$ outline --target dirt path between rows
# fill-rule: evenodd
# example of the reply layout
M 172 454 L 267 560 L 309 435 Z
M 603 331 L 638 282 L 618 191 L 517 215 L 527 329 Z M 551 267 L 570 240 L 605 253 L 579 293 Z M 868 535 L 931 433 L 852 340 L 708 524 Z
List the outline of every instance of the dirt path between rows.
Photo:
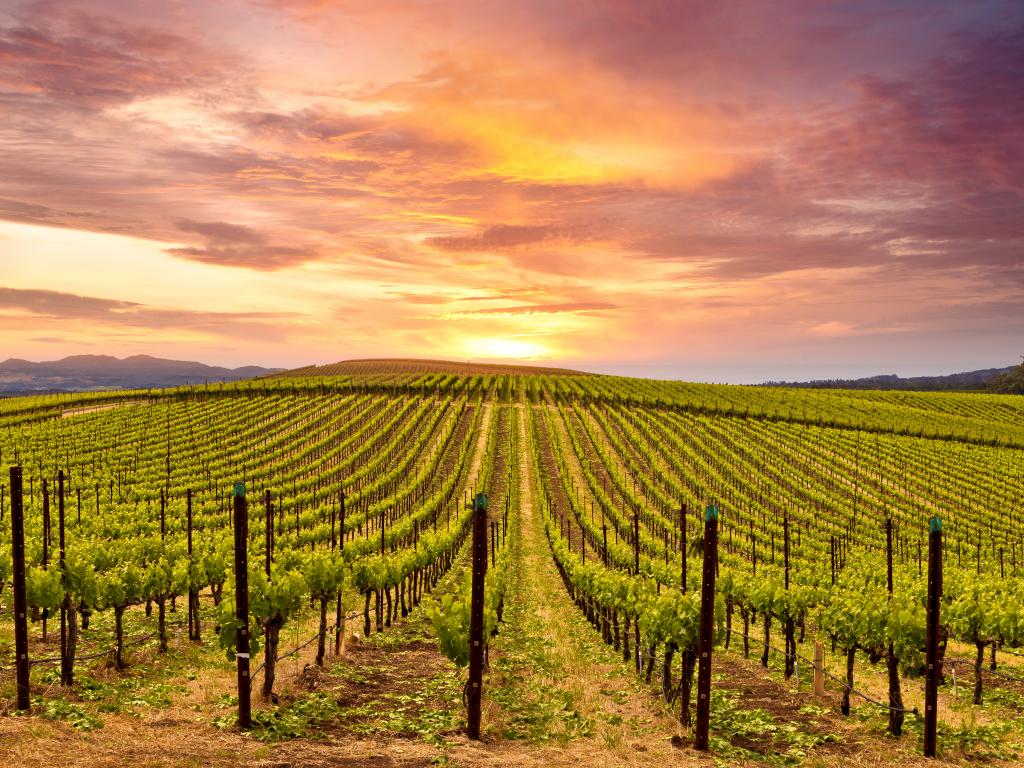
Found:
M 539 510 L 533 503 L 533 469 L 527 448 L 529 441 L 524 417 L 520 422 L 520 507 L 522 535 L 509 589 L 504 625 L 491 650 L 491 672 L 485 684 L 484 733 L 480 744 L 464 742 L 449 752 L 454 764 L 468 766 L 648 766 L 666 761 L 674 765 L 698 764 L 703 761 L 690 749 L 673 747 L 671 738 L 683 733 L 674 717 L 635 679 L 589 625 L 568 596 L 552 560 Z

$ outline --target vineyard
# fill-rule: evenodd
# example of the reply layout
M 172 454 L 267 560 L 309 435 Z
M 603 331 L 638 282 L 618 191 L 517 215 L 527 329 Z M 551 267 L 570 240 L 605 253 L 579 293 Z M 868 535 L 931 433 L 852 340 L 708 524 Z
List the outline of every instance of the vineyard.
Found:
M 700 716 L 710 717 L 710 755 L 725 764 L 836 765 L 890 761 L 929 764 L 925 711 L 937 708 L 936 752 L 941 762 L 1016 765 L 1024 755 L 1024 398 L 1008 395 L 809 390 L 693 384 L 525 369 L 446 370 L 442 363 L 356 361 L 232 384 L 0 399 L 0 753 L 23 764 L 214 764 L 453 765 L 710 763 L 693 742 Z M 474 575 L 481 576 L 482 696 L 471 679 Z M 16 640 L 15 576 L 23 558 L 27 638 Z M 929 586 L 937 575 L 935 638 L 927 643 Z M 466 717 L 475 699 L 481 714 L 480 740 L 466 738 Z M 27 644 L 29 680 L 19 687 L 16 642 Z M 938 688 L 926 703 L 927 662 Z

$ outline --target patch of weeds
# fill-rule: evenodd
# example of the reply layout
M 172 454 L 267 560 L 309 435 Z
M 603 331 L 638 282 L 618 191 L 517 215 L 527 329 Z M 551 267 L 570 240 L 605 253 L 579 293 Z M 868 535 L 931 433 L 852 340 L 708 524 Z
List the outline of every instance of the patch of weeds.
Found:
M 210 721 L 213 726 L 221 730 L 227 730 L 233 728 L 237 723 L 237 714 L 232 713 L 216 716 Z
M 602 688 L 600 691 L 601 694 L 610 698 L 615 704 L 620 705 L 627 703 L 630 695 L 628 691 L 621 689 L 614 689 Z
M 972 721 L 956 726 L 939 721 L 937 728 L 938 747 L 941 754 L 958 753 L 973 761 L 1008 760 L 1017 759 L 1024 745 L 1008 736 L 1019 731 L 1024 725 L 1024 720 L 1017 718 L 1008 720 L 984 724 L 978 724 Z M 923 742 L 924 718 L 909 718 L 908 723 Z
M 875 733 L 884 733 L 888 727 L 888 712 L 885 708 L 876 706 L 872 704 L 865 704 L 861 706 L 851 706 L 849 717 L 857 721 Z
M 76 679 L 76 689 L 79 697 L 83 700 L 98 703 L 99 711 L 107 713 L 124 713 L 138 718 L 141 714 L 135 710 L 142 708 L 151 709 L 171 706 L 173 694 L 186 692 L 186 687 L 164 683 L 149 683 L 140 677 L 126 677 L 112 684 L 99 681 L 87 675 L 78 675 Z
M 964 686 L 960 685 L 955 687 L 951 684 L 947 684 L 939 687 L 940 693 L 945 693 L 949 698 L 948 705 L 951 710 L 957 712 L 968 711 L 973 712 L 975 709 L 972 699 L 971 691 L 967 689 L 966 696 Z M 988 693 L 986 690 L 986 699 Z
M 445 735 L 459 730 L 462 726 L 464 716 L 461 701 L 461 681 L 459 673 L 446 671 L 438 674 L 428 680 L 421 691 L 414 693 L 394 693 L 382 695 L 380 702 L 369 702 L 363 705 L 340 710 L 346 720 L 356 721 L 350 724 L 351 731 L 359 733 L 388 733 L 419 737 L 429 744 L 441 747 L 446 746 Z
M 354 663 L 341 662 L 332 666 L 330 670 L 330 674 L 342 682 L 362 684 L 366 684 L 371 682 L 381 674 L 386 668 L 370 664 L 362 665 Z
M 598 714 L 608 725 L 615 726 L 622 725 L 623 719 L 621 715 L 617 713 L 608 713 L 602 712 Z
M 436 643 L 436 638 L 427 633 L 421 623 L 414 621 L 413 614 L 404 619 L 399 619 L 399 624 L 382 632 L 374 634 L 364 639 L 365 644 L 387 651 L 400 650 L 410 643 L 418 641 L 426 643 Z M 416 615 L 422 614 L 421 606 L 416 609 Z
M 799 708 L 798 713 L 800 714 L 818 717 L 829 714 L 830 710 L 819 705 L 813 704 L 808 704 Z
M 323 737 L 310 729 L 318 724 L 336 717 L 340 711 L 336 702 L 329 696 L 321 692 L 314 692 L 285 707 L 257 710 L 252 713 L 253 728 L 250 732 L 256 739 L 266 742 L 275 742 L 305 736 L 316 738 Z
M 1024 728 L 1024 719 L 1016 718 L 985 724 L 977 724 L 973 719 L 957 726 L 944 723 L 940 718 L 937 727 L 938 752 L 948 754 L 960 754 L 972 761 L 1016 760 L 1024 748 L 1024 744 L 1010 737 Z M 923 743 L 924 719 L 909 713 L 905 724 Z M 879 716 L 879 721 L 888 721 Z
M 987 760 L 1011 760 L 1017 758 L 1020 745 L 1007 741 L 1006 736 L 1014 730 L 1014 722 L 1004 722 L 981 725 L 967 725 L 956 727 L 945 725 L 939 722 L 937 732 L 939 746 L 942 751 L 958 751 L 974 759 Z
M 69 702 L 61 698 L 49 699 L 37 698 L 33 700 L 35 706 L 39 708 L 40 714 L 46 719 L 66 722 L 77 730 L 92 731 L 103 727 L 103 721 L 96 716 L 89 713 L 80 705 Z
M 191 666 L 183 668 L 180 673 L 182 677 L 187 680 L 193 681 L 199 679 L 199 673 L 197 669 Z
M 125 681 L 123 687 L 119 685 L 120 693 L 125 697 L 124 702 L 127 706 L 135 708 L 161 708 L 170 706 L 172 702 L 172 695 L 176 693 L 183 693 L 188 690 L 183 686 L 161 683 L 147 686 L 138 680 Z
M 986 688 L 984 695 L 984 702 L 1003 706 L 1009 708 L 1020 709 L 1024 709 L 1024 695 L 1010 689 L 996 687 Z
M 735 691 L 720 689 L 712 689 L 711 715 L 712 731 L 711 740 L 714 751 L 723 758 L 755 760 L 773 765 L 786 766 L 798 764 L 809 751 L 822 744 L 836 741 L 838 737 L 833 734 L 815 734 L 803 730 L 795 723 L 778 723 L 770 713 L 762 709 L 744 709 L 739 706 L 740 695 Z
M 86 701 L 99 701 L 113 695 L 114 691 L 112 687 L 106 684 L 86 675 L 78 675 L 75 680 L 79 697 Z
M 310 730 L 315 726 L 337 716 L 340 710 L 335 701 L 325 693 L 314 692 L 284 707 L 254 710 L 252 714 L 252 727 L 249 734 L 258 740 L 265 742 L 277 742 L 300 737 L 322 738 L 322 735 Z M 218 729 L 225 730 L 234 728 L 237 724 L 237 712 L 229 712 L 212 718 L 211 724 Z M 235 699 L 237 705 L 237 698 L 224 695 L 221 700 Z

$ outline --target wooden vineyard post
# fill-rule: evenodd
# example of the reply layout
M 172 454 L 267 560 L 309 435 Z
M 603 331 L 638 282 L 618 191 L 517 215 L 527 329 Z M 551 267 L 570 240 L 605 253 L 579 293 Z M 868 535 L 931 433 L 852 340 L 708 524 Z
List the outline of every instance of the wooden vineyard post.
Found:
M 482 677 L 484 657 L 484 587 L 486 575 L 488 552 L 487 529 L 487 494 L 482 493 L 475 495 L 472 506 L 473 518 L 471 604 L 469 636 L 469 679 L 467 689 L 467 706 L 468 710 L 467 733 L 471 739 L 479 739 L 482 699 Z
M 750 537 L 751 545 L 751 559 L 752 575 L 756 577 L 757 571 L 757 560 L 756 537 L 753 525 L 752 523 Z
M 18 710 L 28 710 L 30 706 L 29 699 L 29 670 L 26 585 L 24 539 L 23 482 L 21 467 L 10 467 L 12 549 L 13 569 L 12 581 L 15 634 L 17 704 Z
M 707 752 L 709 745 L 711 670 L 711 659 L 714 631 L 715 587 L 716 566 L 718 543 L 718 507 L 712 503 L 706 508 L 700 619 L 698 642 L 698 671 L 695 740 L 695 749 Z
M 332 501 L 330 509 L 330 529 L 331 551 L 335 551 L 337 547 L 336 518 L 336 510 Z
M 266 490 L 264 502 L 265 504 L 265 572 L 268 578 L 270 578 L 273 555 L 274 541 L 273 537 L 274 533 L 273 528 L 273 509 L 270 490 Z
M 65 592 L 60 609 L 61 684 L 69 687 L 73 684 L 73 663 L 69 640 L 68 626 L 70 605 L 69 595 Z M 58 518 L 59 540 L 59 565 L 62 588 L 66 590 L 67 584 L 65 569 L 66 552 L 65 533 L 65 479 L 63 470 L 58 470 Z
M 830 549 L 831 571 L 831 584 L 835 587 L 836 581 L 836 538 L 834 534 L 830 538 Z
M 188 614 L 189 640 L 200 641 L 199 602 L 198 591 L 192 583 L 193 543 L 192 492 L 190 488 L 186 492 L 186 512 L 187 550 L 190 569 L 188 604 Z
M 42 566 L 44 570 L 48 570 L 49 562 L 50 528 L 50 518 L 48 484 L 47 480 L 43 478 L 42 485 L 42 518 L 43 528 L 42 551 Z M 45 643 L 47 639 L 47 623 L 49 609 L 44 608 L 42 612 L 42 638 Z M 30 500 L 33 498 L 30 477 Z
M 341 656 L 344 652 L 345 626 L 345 615 L 342 590 L 339 590 L 336 602 L 335 645 L 335 656 Z M 339 554 L 344 552 L 345 538 L 346 495 L 343 488 L 340 492 L 339 521 L 338 525 L 339 531 Z
M 238 724 L 241 729 L 249 729 L 251 725 L 251 715 L 250 642 L 248 616 L 249 612 L 247 560 L 248 536 L 248 514 L 244 483 L 235 483 L 233 493 L 233 522 L 235 553 L 234 558 L 236 614 L 238 625 L 236 632 L 237 684 L 238 690 Z
M 890 516 L 886 521 L 885 525 L 886 533 L 887 576 L 887 588 L 890 596 L 893 592 L 892 542 L 892 520 Z
M 889 689 L 889 733 L 893 736 L 901 736 L 904 720 L 903 703 L 900 685 L 899 669 L 894 650 L 894 644 L 890 641 L 888 645 L 886 658 Z M 886 532 L 887 582 L 889 598 L 891 602 L 894 587 L 893 576 L 893 526 L 891 517 L 887 517 L 885 526 Z
M 640 571 L 640 557 L 639 534 L 639 517 L 637 512 L 634 512 L 633 523 L 633 537 L 634 559 L 634 574 L 639 577 Z
M 683 503 L 680 509 L 681 574 L 681 591 L 685 594 L 687 590 L 687 524 L 686 519 L 687 505 Z
M 786 617 L 784 626 L 785 638 L 785 657 L 784 676 L 787 680 L 794 674 L 796 658 L 796 645 L 794 637 L 794 620 L 791 615 Z M 790 588 L 790 537 L 788 512 L 783 515 L 784 549 L 784 582 L 786 593 Z
M 814 648 L 813 671 L 813 690 L 814 696 L 819 698 L 823 697 L 825 693 L 824 684 L 825 680 L 824 675 L 824 645 L 820 640 L 816 640 Z
M 926 652 L 925 724 L 924 729 L 924 757 L 936 757 L 938 684 L 940 675 L 938 656 L 939 644 L 940 603 L 943 577 L 942 566 L 942 522 L 940 516 L 934 516 L 929 522 L 928 592 L 927 598 Z

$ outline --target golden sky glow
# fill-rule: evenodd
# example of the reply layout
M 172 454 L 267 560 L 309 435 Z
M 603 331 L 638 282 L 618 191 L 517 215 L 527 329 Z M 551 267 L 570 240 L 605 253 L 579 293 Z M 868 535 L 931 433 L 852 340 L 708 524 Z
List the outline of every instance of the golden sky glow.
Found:
M 49 360 L 73 353 L 150 354 L 225 364 L 297 365 L 371 356 L 525 360 L 603 370 L 713 380 L 947 371 L 1012 364 L 1022 349 L 1024 306 L 1024 113 L 1018 79 L 1024 65 L 1024 12 L 1013 2 L 877 4 L 564 0 L 405 2 L 394 0 L 236 0 L 229 2 L 0 1 L 0 355 Z

